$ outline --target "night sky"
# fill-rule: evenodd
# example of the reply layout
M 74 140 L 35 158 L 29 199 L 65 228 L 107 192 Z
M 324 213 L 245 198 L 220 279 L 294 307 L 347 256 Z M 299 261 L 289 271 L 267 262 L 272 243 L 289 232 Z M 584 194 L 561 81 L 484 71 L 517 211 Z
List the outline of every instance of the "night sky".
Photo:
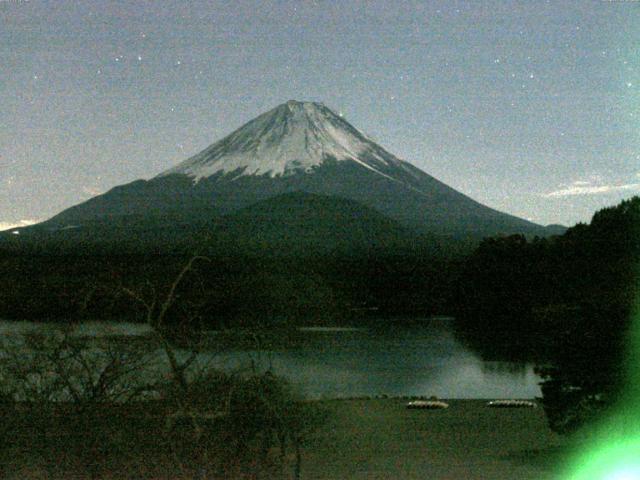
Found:
M 320 1 L 78 1 L 0 0 L 0 228 L 45 218 L 115 186 L 140 178 L 149 178 L 191 156 L 254 117 L 290 99 L 323 102 L 392 153 L 486 205 L 544 224 L 588 221 L 595 210 L 640 193 L 640 1 L 591 0 L 563 1 Z

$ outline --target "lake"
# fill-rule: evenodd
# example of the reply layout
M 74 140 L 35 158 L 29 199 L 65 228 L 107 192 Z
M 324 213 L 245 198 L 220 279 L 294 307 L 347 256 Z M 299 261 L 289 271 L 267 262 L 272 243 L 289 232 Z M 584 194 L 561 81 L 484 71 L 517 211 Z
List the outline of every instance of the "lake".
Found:
M 463 399 L 530 398 L 542 395 L 538 384 L 540 378 L 533 372 L 533 366 L 519 363 L 484 361 L 455 338 L 451 319 L 430 319 L 407 326 L 379 328 L 307 328 L 302 330 L 305 341 L 290 347 L 270 351 L 238 350 L 204 353 L 201 360 L 222 369 L 245 369 L 254 366 L 262 370 L 270 368 L 276 373 L 286 377 L 310 398 L 331 398 L 385 395 L 394 396 L 432 396 Z M 74 332 L 94 338 L 106 335 L 145 336 L 149 330 L 143 325 L 123 324 L 108 324 L 92 322 L 80 325 Z M 25 322 L 11 322 L 1 321 L 0 334 L 20 333 L 43 329 L 42 325 Z

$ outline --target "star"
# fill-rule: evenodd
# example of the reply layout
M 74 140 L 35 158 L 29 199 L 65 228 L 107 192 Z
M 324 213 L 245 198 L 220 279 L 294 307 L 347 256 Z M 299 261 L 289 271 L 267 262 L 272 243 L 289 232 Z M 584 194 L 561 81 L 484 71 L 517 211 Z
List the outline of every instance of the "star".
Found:
M 628 88 L 632 87 L 633 84 L 631 82 L 627 82 L 626 85 Z
M 138 55 L 137 59 L 139 60 L 137 61 L 142 61 L 142 56 Z

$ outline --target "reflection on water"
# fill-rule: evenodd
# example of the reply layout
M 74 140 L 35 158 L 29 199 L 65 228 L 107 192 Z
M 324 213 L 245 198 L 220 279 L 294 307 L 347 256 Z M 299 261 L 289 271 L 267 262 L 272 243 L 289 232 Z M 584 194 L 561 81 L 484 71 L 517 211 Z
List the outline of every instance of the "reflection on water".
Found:
M 528 372 L 528 365 L 517 362 L 495 361 L 483 361 L 482 366 L 483 372 L 487 374 L 508 374 L 520 377 L 525 377 Z
M 287 377 L 310 397 L 341 397 L 385 395 L 396 396 L 434 395 L 443 398 L 532 398 L 540 395 L 539 377 L 534 374 L 532 366 L 507 362 L 484 362 L 454 338 L 450 320 L 437 319 L 408 327 L 391 327 L 380 329 L 337 329 L 317 328 L 304 331 L 305 341 L 289 348 L 270 351 L 241 350 L 203 353 L 199 361 L 216 367 L 228 369 L 271 368 L 277 373 Z M 127 324 L 85 324 L 77 330 L 78 334 L 92 336 L 117 335 L 143 335 L 149 331 L 144 326 Z M 40 328 L 26 322 L 0 322 L 0 334 L 19 331 L 24 332 Z

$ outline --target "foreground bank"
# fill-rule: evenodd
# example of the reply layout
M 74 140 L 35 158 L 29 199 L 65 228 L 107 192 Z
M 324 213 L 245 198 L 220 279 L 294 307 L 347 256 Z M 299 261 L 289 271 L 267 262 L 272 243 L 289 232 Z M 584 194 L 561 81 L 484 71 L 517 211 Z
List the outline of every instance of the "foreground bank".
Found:
M 406 401 L 398 399 L 374 400 L 334 400 L 319 402 L 327 420 L 304 445 L 301 453 L 300 478 L 305 479 L 486 479 L 553 479 L 554 464 L 561 458 L 562 439 L 549 430 L 541 408 L 503 409 L 487 408 L 485 400 L 451 400 L 446 410 L 410 410 L 405 408 Z M 167 420 L 161 408 L 145 408 L 135 411 L 129 406 L 126 412 L 106 409 L 96 423 L 85 426 L 86 431 L 80 431 L 71 419 L 60 419 L 56 433 L 21 431 L 10 432 L 11 441 L 4 443 L 1 462 L 3 478 L 196 478 L 198 474 L 184 465 L 173 465 L 178 456 L 167 456 L 164 446 Z M 295 467 L 247 473 L 247 478 L 294 478 Z M 296 452 L 286 451 L 285 467 L 294 467 Z M 81 438 L 87 435 L 88 430 L 92 430 L 93 443 Z M 110 438 L 108 448 L 100 441 L 107 433 Z
M 485 400 L 448 400 L 449 408 L 440 410 L 410 410 L 405 408 L 405 400 L 375 400 L 332 401 L 326 403 L 332 413 L 331 418 L 306 453 L 306 463 L 303 467 L 304 478 L 323 479 L 438 479 L 495 480 L 508 479 L 534 480 L 554 479 L 555 464 L 560 458 L 563 439 L 549 431 L 542 408 L 500 409 L 488 408 Z

